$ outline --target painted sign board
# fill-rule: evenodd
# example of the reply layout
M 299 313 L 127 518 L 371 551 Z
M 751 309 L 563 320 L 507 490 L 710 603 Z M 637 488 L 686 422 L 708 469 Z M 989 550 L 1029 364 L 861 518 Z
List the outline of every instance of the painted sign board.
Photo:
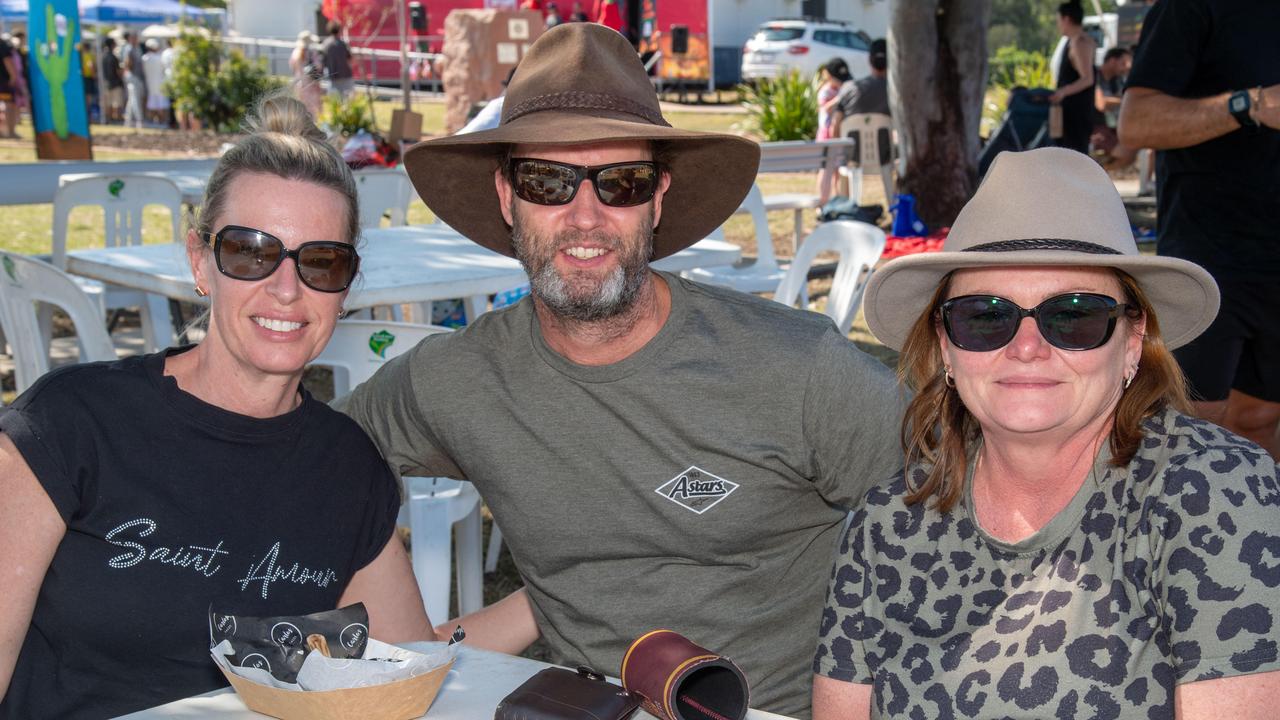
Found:
M 79 47 L 80 41 L 80 26 L 77 0 L 29 0 L 28 30 L 32 107 L 37 154 L 38 159 L 92 159 L 92 153 Z

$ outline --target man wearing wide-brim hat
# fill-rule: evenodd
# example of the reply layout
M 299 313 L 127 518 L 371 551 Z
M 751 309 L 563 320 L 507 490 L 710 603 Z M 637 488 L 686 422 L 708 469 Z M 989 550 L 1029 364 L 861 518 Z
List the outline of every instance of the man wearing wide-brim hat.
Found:
M 736 209 L 754 181 L 760 149 L 748 139 L 670 128 L 634 49 L 619 34 L 596 24 L 564 24 L 534 42 L 509 85 L 499 128 L 431 140 L 407 151 L 406 167 L 421 196 L 443 221 L 481 245 L 521 260 L 531 279 L 532 295 L 511 308 L 486 314 L 462 331 L 432 337 L 385 367 L 341 404 L 372 436 L 396 471 L 412 475 L 450 475 L 475 482 L 505 535 L 527 588 L 465 623 L 470 639 L 500 637 L 514 652 L 541 634 L 560 660 L 617 675 L 628 643 L 646 632 L 667 627 L 739 662 L 752 685 L 751 705 L 804 718 L 809 712 L 809 667 L 832 554 L 848 507 L 901 464 L 896 432 L 901 404 L 890 373 L 856 348 L 825 317 L 652 270 L 648 262 L 686 248 L 715 229 Z

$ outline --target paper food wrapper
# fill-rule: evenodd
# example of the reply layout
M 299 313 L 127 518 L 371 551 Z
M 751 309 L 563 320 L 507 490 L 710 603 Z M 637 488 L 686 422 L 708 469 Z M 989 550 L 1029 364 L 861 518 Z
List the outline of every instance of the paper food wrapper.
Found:
M 367 620 L 358 643 L 348 642 L 355 633 L 347 629 L 353 620 L 364 616 L 364 608 L 352 606 L 341 610 L 289 618 L 244 618 L 211 612 L 212 658 L 249 709 L 285 720 L 325 720 L 356 717 L 372 720 L 405 720 L 426 714 L 452 666 L 462 634 L 460 627 L 450 644 L 426 654 L 410 651 L 367 637 Z M 287 623 L 299 632 L 282 632 L 280 623 Z M 306 646 L 322 646 L 333 658 Z M 320 640 L 334 634 L 338 642 Z
M 324 654 L 334 658 L 363 658 L 368 636 L 368 612 L 361 602 L 341 608 L 300 616 L 253 617 L 220 612 L 210 608 L 209 616 L 211 647 L 225 640 L 230 643 L 231 651 L 228 661 L 232 667 L 251 667 L 268 671 L 272 677 L 284 683 L 295 683 L 299 671 L 313 646 L 324 647 Z

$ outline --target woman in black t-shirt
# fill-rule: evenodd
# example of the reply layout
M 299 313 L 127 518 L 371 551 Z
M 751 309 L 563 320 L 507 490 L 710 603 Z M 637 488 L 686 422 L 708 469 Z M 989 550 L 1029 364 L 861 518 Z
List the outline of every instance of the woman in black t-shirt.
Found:
M 209 297 L 208 333 L 199 345 L 108 363 L 78 365 L 48 373 L 0 416 L 0 695 L 0 718 L 98 718 L 127 713 L 226 685 L 208 653 L 208 609 L 244 615 L 295 615 L 363 602 L 369 611 L 371 636 L 391 642 L 435 639 L 403 546 L 395 532 L 399 484 L 373 445 L 354 422 L 313 399 L 300 384 L 302 370 L 328 342 L 358 268 L 356 188 L 350 172 L 297 100 L 279 95 L 262 100 L 248 136 L 222 156 L 209 181 L 202 213 L 185 240 L 198 294 Z

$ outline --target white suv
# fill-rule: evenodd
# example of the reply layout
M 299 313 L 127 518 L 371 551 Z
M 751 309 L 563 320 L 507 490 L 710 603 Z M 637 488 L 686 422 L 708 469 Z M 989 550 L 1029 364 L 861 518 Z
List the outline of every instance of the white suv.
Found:
M 822 66 L 835 56 L 844 59 L 853 78 L 859 78 L 868 75 L 870 71 L 868 58 L 869 40 L 864 33 L 855 30 L 848 24 L 840 21 L 804 19 L 775 19 L 762 24 L 744 46 L 741 73 L 744 81 L 779 77 L 794 69 L 799 71 L 803 77 L 812 78 Z

